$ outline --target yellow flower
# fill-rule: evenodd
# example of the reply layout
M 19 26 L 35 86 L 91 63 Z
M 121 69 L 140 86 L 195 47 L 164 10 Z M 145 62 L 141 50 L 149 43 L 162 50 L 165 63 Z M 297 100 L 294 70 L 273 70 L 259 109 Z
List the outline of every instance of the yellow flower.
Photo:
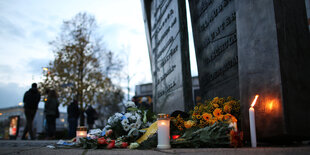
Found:
M 198 110 L 199 109 L 196 105 L 194 108 L 194 110 Z
M 195 120 L 196 118 L 196 116 L 194 115 L 192 115 L 192 119 Z
M 196 117 L 197 119 L 201 119 L 201 115 L 196 115 Z
M 212 119 L 212 115 L 209 113 L 205 113 L 201 116 L 205 119 L 203 120 L 210 121 L 208 120 Z
M 222 114 L 222 110 L 218 108 L 217 108 L 213 111 L 213 115 L 216 117 L 218 117 Z
M 215 104 L 212 105 L 216 108 L 220 107 L 219 106 L 219 105 L 215 103 Z
M 192 127 L 193 126 L 195 122 L 191 120 L 187 120 L 189 121 L 185 121 L 184 124 L 185 128 L 187 128 L 187 129 Z
M 211 101 L 215 103 L 219 101 L 219 97 L 216 97 Z
M 230 113 L 232 109 L 233 108 L 229 105 L 225 105 L 223 109 L 225 111 L 223 112 Z

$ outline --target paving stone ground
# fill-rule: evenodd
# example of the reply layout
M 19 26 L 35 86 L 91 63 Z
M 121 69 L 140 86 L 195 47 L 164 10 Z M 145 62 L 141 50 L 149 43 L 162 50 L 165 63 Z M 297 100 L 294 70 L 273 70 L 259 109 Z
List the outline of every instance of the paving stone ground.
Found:
M 267 147 L 249 148 L 245 147 L 241 148 L 217 148 L 181 149 L 157 150 L 158 149 L 142 150 L 118 149 L 107 150 L 99 149 L 95 150 L 93 149 L 71 148 L 56 148 L 54 149 L 46 147 L 48 145 L 54 145 L 58 141 L 41 141 L 37 140 L 33 141 L 23 141 L 19 140 L 15 141 L 11 140 L 0 140 L 0 155 L 54 155 L 104 155 L 108 154 L 115 155 L 150 155 L 173 154 L 188 155 L 192 154 L 199 155 L 235 155 L 271 155 L 310 155 L 310 145 L 304 145 L 292 147 Z

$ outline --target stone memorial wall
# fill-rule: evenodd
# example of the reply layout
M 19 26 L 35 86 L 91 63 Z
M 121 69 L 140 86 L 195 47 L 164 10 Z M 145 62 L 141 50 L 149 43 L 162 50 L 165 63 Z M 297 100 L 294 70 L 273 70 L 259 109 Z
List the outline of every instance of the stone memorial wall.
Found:
M 167 113 L 171 114 L 173 111 L 178 110 L 186 111 L 192 108 L 191 79 L 188 45 L 187 27 L 185 7 L 185 1 L 165 0 L 155 0 L 151 1 L 142 1 L 142 7 L 144 7 L 145 22 L 147 26 L 146 28 L 149 45 L 149 51 L 151 63 L 153 82 L 153 108 L 156 113 Z
M 241 106 L 241 118 L 239 118 L 239 123 L 244 134 L 246 143 L 249 142 L 249 116 L 248 112 L 250 105 L 256 94 L 260 95 L 257 104 L 254 106 L 258 141 L 287 142 L 294 140 L 301 140 L 310 139 L 310 105 L 307 96 L 310 91 L 309 69 L 310 63 L 308 59 L 310 56 L 310 35 L 308 29 L 305 2 L 301 1 L 281 0 L 283 1 L 253 0 L 188 0 L 190 8 L 197 61 L 200 86 L 200 90 L 204 99 L 209 99 L 217 96 L 222 97 L 232 96 L 240 100 Z
M 197 62 L 199 74 L 199 80 L 201 91 L 205 98 L 212 98 L 218 96 L 234 96 L 235 98 L 239 98 L 238 67 L 237 40 L 236 31 L 236 17 L 235 4 L 234 0 L 200 0 L 202 1 L 192 0 L 194 1 L 189 1 L 192 23 L 195 46 Z

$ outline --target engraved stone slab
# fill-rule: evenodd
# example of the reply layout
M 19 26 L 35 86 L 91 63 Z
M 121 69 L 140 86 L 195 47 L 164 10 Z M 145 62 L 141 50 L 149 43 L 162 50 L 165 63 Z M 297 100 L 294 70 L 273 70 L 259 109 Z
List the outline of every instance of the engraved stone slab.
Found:
M 149 52 L 151 61 L 153 82 L 153 108 L 156 113 L 171 113 L 176 110 L 188 111 L 192 108 L 191 78 L 189 58 L 188 45 L 187 27 L 185 7 L 185 1 L 165 0 L 158 0 L 148 1 L 146 0 L 142 2 L 144 9 L 145 20 L 149 45 Z
M 236 29 L 236 17 L 235 4 L 234 0 L 194 0 L 189 2 L 191 14 L 193 31 L 196 53 L 199 76 L 200 90 L 204 97 L 209 99 L 217 96 L 221 97 L 226 96 L 232 96 L 239 99 L 238 66 L 237 44 Z

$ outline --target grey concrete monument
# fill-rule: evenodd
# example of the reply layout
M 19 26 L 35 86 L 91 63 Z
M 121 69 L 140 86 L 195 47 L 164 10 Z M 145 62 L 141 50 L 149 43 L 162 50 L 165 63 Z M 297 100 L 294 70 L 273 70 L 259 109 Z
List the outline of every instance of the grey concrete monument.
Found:
M 166 113 L 170 114 L 176 110 L 189 111 L 192 107 L 192 90 L 190 66 L 188 46 L 188 41 L 185 0 L 175 1 L 177 0 L 141 0 L 143 10 L 146 33 L 148 42 L 149 54 L 151 62 L 152 75 L 153 79 L 153 110 L 157 113 Z
M 295 140 L 310 139 L 310 100 L 308 96 L 310 92 L 310 50 L 310 36 L 307 24 L 305 1 L 281 0 L 199 0 L 194 1 L 189 0 L 193 29 L 201 93 L 205 94 L 205 98 L 232 96 L 241 99 L 241 125 L 245 135 L 245 139 L 249 141 L 249 117 L 248 112 L 250 105 L 256 94 L 260 95 L 258 102 L 254 107 L 255 113 L 257 137 L 259 141 L 290 141 Z

